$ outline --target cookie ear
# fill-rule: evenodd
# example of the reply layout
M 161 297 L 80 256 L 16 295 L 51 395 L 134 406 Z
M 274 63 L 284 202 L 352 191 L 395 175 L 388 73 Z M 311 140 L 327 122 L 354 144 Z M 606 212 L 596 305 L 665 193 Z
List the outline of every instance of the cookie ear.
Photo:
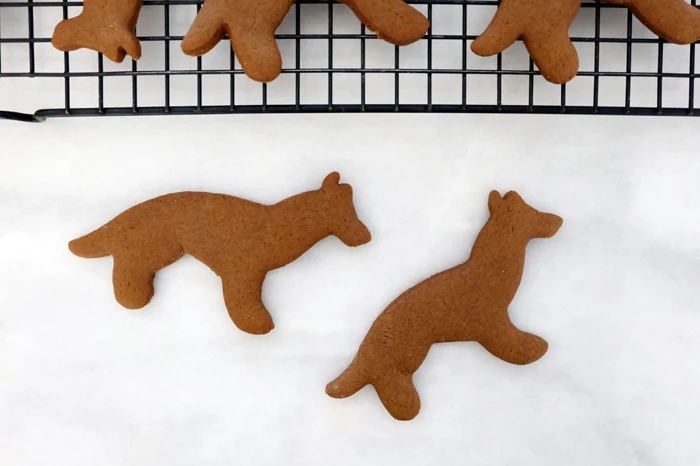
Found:
M 488 199 L 488 204 L 489 211 L 492 215 L 499 209 L 501 204 L 503 203 L 503 199 L 498 191 L 494 190 L 490 192 Z
M 506 202 L 507 201 L 525 204 L 524 200 L 522 198 L 517 192 L 513 191 L 509 191 L 503 198 Z
M 326 177 L 323 181 L 321 189 L 324 190 L 328 190 L 338 185 L 340 178 L 340 174 L 337 172 L 333 172 L 326 176 Z

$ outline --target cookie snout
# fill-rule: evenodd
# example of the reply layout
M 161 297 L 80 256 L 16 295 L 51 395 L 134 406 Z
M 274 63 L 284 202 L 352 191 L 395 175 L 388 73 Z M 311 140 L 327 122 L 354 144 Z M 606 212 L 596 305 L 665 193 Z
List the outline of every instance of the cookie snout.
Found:
M 346 229 L 343 232 L 336 235 L 342 242 L 348 246 L 353 247 L 359 246 L 367 243 L 371 241 L 371 234 L 368 229 L 361 221 L 357 220 L 351 224 L 351 227 Z
M 555 235 L 561 227 L 563 223 L 563 219 L 557 215 L 546 213 L 541 213 L 540 216 L 539 228 L 537 233 L 537 237 L 544 238 L 549 238 Z

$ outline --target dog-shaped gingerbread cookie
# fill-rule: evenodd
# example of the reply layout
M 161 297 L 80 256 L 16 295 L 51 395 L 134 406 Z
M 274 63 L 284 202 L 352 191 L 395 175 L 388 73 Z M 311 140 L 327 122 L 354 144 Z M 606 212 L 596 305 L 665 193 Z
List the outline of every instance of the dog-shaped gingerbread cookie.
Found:
M 154 278 L 157 271 L 173 263 L 187 253 L 209 266 L 222 280 L 225 303 L 231 319 L 243 331 L 254 334 L 265 334 L 274 327 L 272 318 L 262 303 L 261 296 L 263 281 L 267 272 L 291 263 L 324 237 L 334 235 L 348 246 L 358 246 L 371 241 L 370 232 L 358 218 L 354 207 L 352 189 L 349 184 L 339 184 L 340 174 L 331 172 L 324 180 L 320 189 L 296 195 L 269 206 L 227 195 L 198 192 L 185 192 L 165 195 L 134 206 L 94 232 L 70 242 L 68 247 L 77 257 L 94 258 L 110 255 L 114 257 L 113 276 L 114 293 L 118 302 L 128 309 L 143 308 L 154 295 Z
M 398 420 L 411 420 L 420 411 L 420 399 L 411 378 L 424 361 L 431 346 L 438 342 L 477 341 L 493 355 L 507 362 L 522 365 L 532 363 L 544 355 L 549 345 L 542 338 L 519 330 L 509 321 L 508 308 L 518 289 L 524 268 L 526 246 L 532 238 L 549 238 L 557 232 L 562 224 L 562 219 L 556 215 L 539 212 L 525 203 L 517 193 L 511 191 L 502 198 L 498 192 L 494 191 L 489 194 L 488 206 L 491 216 L 476 239 L 469 259 L 464 263 L 432 276 L 402 294 L 389 305 L 373 324 L 350 365 L 339 377 L 327 385 L 326 392 L 333 398 L 344 398 L 352 395 L 368 384 L 373 385 L 381 401 L 390 414 Z

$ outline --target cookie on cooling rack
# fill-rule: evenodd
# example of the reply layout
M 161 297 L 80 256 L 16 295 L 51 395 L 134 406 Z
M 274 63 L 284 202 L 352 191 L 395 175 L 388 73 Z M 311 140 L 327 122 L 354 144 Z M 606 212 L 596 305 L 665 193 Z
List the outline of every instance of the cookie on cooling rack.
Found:
M 494 18 L 484 33 L 471 44 L 472 51 L 478 55 L 489 56 L 502 52 L 513 44 L 517 39 L 522 39 L 529 53 L 545 79 L 558 84 L 569 82 L 576 74 L 579 66 L 578 54 L 568 35 L 569 29 L 581 7 L 581 0 L 503 0 Z
M 209 51 L 227 34 L 230 38 L 232 47 L 246 75 L 255 81 L 264 82 L 272 81 L 280 74 L 282 67 L 282 59 L 275 39 L 274 34 L 295 0 L 206 0 L 181 45 L 183 52 L 191 56 L 201 56 Z M 400 0 L 343 0 L 355 13 L 361 21 L 381 38 L 395 45 L 405 45 L 417 41 L 427 32 L 429 25 L 428 20 L 416 10 Z
M 109 59 L 118 63 L 122 62 L 127 54 L 137 60 L 141 57 L 141 45 L 135 34 L 135 29 L 138 17 L 142 4 L 142 0 L 85 0 L 82 13 L 77 17 L 61 21 L 55 29 L 52 40 L 53 46 L 59 50 L 68 52 L 83 48 L 87 48 L 100 52 Z
M 639 20 L 654 33 L 668 41 L 677 44 L 690 44 L 700 40 L 700 10 L 683 0 L 601 0 L 606 3 L 622 5 L 628 7 Z

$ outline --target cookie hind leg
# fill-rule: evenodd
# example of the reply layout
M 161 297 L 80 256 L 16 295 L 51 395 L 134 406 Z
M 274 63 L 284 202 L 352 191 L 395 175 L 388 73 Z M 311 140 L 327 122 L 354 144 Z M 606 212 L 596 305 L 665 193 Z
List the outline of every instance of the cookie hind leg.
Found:
M 265 83 L 273 80 L 281 73 L 282 67 L 282 58 L 274 35 L 275 29 L 267 27 L 267 28 L 260 27 L 255 29 L 247 30 L 240 30 L 228 29 L 233 50 L 237 54 L 243 70 L 248 77 L 256 81 Z
M 353 395 L 364 387 L 369 383 L 370 379 L 364 371 L 360 369 L 360 364 L 356 363 L 359 355 L 352 362 L 348 368 L 334 380 L 327 384 L 326 389 L 326 393 L 333 398 L 346 398 Z
M 253 334 L 265 334 L 271 331 L 274 327 L 273 319 L 263 304 L 261 296 L 262 286 L 265 274 L 232 274 L 228 276 L 222 276 L 224 299 L 230 318 L 239 329 L 245 332 Z
M 412 380 L 412 375 L 398 372 L 392 372 L 383 375 L 380 379 L 376 380 L 373 385 L 382 403 L 390 414 L 396 419 L 405 421 L 410 420 L 416 417 L 420 410 L 420 398 Z
M 579 68 L 579 59 L 577 51 L 568 35 L 568 28 L 562 28 L 553 32 L 547 31 L 547 33 L 534 33 L 526 37 L 524 41 L 527 48 L 535 63 L 543 76 L 546 80 L 555 84 L 563 84 L 569 81 L 575 77 Z
M 161 244 L 155 245 L 142 246 L 138 249 L 130 248 L 114 252 L 113 282 L 115 297 L 118 302 L 127 309 L 141 309 L 149 303 L 154 293 L 154 279 L 157 271 L 175 262 L 185 253 L 179 244 L 173 242 L 166 245 Z

